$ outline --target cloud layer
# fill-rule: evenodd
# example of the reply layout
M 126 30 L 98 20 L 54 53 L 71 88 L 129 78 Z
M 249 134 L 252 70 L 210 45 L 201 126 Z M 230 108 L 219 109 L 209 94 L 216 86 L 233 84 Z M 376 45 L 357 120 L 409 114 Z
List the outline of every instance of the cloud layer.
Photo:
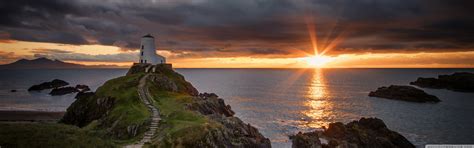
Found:
M 312 50 L 307 29 L 308 23 L 304 20 L 313 20 L 308 24 L 317 29 L 319 49 L 330 47 L 330 42 L 334 40 L 340 41 L 328 54 L 371 52 L 423 52 L 474 51 L 474 1 L 466 0 L 413 0 L 409 1 L 387 0 L 293 0 L 195 0 L 191 1 L 177 0 L 107 0 L 103 1 L 87 0 L 16 0 L 14 1 L 0 1 L 0 39 L 61 43 L 81 45 L 86 44 L 97 44 L 118 46 L 124 49 L 138 49 L 140 36 L 150 32 L 157 37 L 158 48 L 172 52 L 177 58 L 204 57 L 210 56 L 219 57 L 245 56 L 250 57 L 300 57 Z

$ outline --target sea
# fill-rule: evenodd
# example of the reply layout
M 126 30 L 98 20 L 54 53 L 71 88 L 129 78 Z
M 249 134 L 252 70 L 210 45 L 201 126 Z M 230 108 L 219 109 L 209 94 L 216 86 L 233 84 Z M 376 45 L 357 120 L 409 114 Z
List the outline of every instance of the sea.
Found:
M 436 77 L 442 74 L 451 74 L 455 72 L 474 72 L 474 69 L 346 69 L 175 69 L 180 73 L 201 92 L 211 92 L 215 93 L 225 100 L 242 120 L 258 128 L 264 136 L 270 138 L 273 147 L 291 147 L 291 142 L 287 136 L 297 133 L 318 130 L 332 122 L 341 122 L 345 123 L 365 117 L 376 117 L 382 119 L 389 128 L 400 133 L 417 146 L 421 147 L 426 144 L 472 144 L 474 140 L 474 93 L 467 93 L 438 89 L 431 89 L 421 88 L 426 92 L 440 98 L 441 102 L 436 104 L 428 103 L 416 103 L 378 98 L 368 97 L 368 93 L 382 86 L 397 85 L 406 85 L 420 77 Z M 127 69 L 59 69 L 43 70 L 0 70 L 0 110 L 57 111 L 65 111 L 74 100 L 75 94 L 60 96 L 49 96 L 48 91 L 38 92 L 28 92 L 27 90 L 31 85 L 55 79 L 63 79 L 72 85 L 81 84 L 89 85 L 94 90 L 110 79 L 126 75 Z M 11 92 L 14 88 L 18 92 Z

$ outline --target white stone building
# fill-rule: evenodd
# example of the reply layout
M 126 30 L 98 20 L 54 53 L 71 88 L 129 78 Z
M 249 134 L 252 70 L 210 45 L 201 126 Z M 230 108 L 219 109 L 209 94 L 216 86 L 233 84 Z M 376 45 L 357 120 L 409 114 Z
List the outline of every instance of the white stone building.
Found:
M 162 56 L 157 54 L 156 51 L 155 41 L 154 37 L 149 34 L 147 34 L 141 38 L 140 56 L 140 60 L 139 63 L 147 63 L 155 65 L 158 64 L 165 64 L 166 62 L 166 61 L 165 57 Z

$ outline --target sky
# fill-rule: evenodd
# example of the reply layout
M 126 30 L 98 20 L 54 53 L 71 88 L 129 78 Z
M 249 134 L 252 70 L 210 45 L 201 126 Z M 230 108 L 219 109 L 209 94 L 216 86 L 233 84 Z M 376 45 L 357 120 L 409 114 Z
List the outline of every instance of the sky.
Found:
M 135 0 L 19 0 L 12 1 L 0 0 L 0 64 L 10 63 L 22 58 L 30 59 L 44 57 L 88 65 L 107 64 L 126 66 L 138 61 L 138 50 L 141 36 L 149 33 L 155 36 L 158 53 L 166 57 L 175 67 L 188 68 L 290 68 L 319 66 L 324 67 L 374 67 L 379 68 L 406 67 L 410 68 L 423 67 L 437 68 L 442 67 L 474 67 L 474 1 L 470 0 L 294 0 Z

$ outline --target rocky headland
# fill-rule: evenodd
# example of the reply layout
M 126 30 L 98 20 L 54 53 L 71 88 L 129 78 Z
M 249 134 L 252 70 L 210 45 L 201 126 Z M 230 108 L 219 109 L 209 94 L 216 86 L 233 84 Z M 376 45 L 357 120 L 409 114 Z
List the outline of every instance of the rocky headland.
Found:
M 124 141 L 124 143 L 129 143 L 137 140 L 144 136 L 145 131 L 152 129 L 156 131 L 151 140 L 145 144 L 154 147 L 271 147 L 269 139 L 265 137 L 254 127 L 249 124 L 245 123 L 235 116 L 230 106 L 225 104 L 224 100 L 212 93 L 200 93 L 182 76 L 169 67 L 162 65 L 135 64 L 125 76 L 107 81 L 103 86 L 99 87 L 95 93 L 90 92 L 86 93 L 78 93 L 76 100 L 67 110 L 60 122 L 66 124 L 74 125 L 108 135 L 115 141 Z M 157 127 L 150 128 L 151 116 L 150 110 L 140 100 L 137 91 L 137 86 L 141 78 L 146 78 L 146 86 L 152 99 L 151 104 L 158 109 L 161 119 Z
M 431 102 L 436 103 L 441 101 L 436 97 L 436 96 L 428 94 L 422 90 L 416 88 L 411 86 L 391 85 L 388 87 L 380 87 L 375 91 L 370 92 L 369 95 L 371 97 L 385 98 L 389 99 L 406 101 L 413 102 L 420 102 L 418 103 Z
M 411 85 L 415 85 L 420 87 L 438 89 L 446 89 L 454 91 L 465 92 L 474 92 L 474 73 L 462 72 L 458 72 L 450 75 L 439 75 L 438 78 L 419 78 L 415 81 L 414 82 L 410 82 Z
M 387 128 L 387 127 L 383 121 L 377 118 L 362 118 L 358 121 L 353 121 L 349 123 L 345 124 L 338 122 L 334 123 L 330 123 L 328 128 L 321 131 L 317 131 L 304 133 L 299 133 L 295 135 L 290 136 L 292 143 L 292 148 L 320 148 L 324 147 L 331 148 L 349 148 L 353 147 L 382 148 L 414 148 L 415 146 L 411 143 L 404 137 L 398 133 Z

